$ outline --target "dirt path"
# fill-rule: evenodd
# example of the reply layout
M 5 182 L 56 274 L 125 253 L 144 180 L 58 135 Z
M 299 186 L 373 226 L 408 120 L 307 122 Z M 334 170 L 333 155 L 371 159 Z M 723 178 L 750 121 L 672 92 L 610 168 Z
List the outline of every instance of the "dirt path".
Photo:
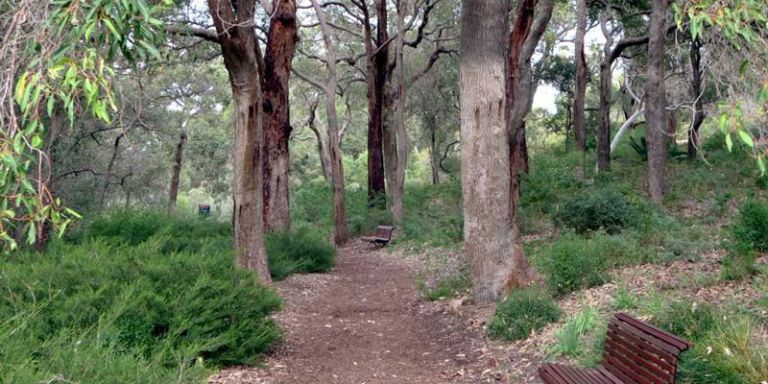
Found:
M 220 384 L 271 383 L 299 384 L 306 383 L 394 384 L 398 383 L 423 384 L 469 382 L 470 378 L 464 371 L 477 359 L 479 352 L 473 350 L 471 337 L 458 327 L 454 316 L 424 307 L 430 305 L 421 300 L 407 265 L 400 259 L 380 250 L 370 250 L 357 241 L 339 250 L 336 269 L 327 274 L 294 276 L 275 285 L 285 302 L 285 309 L 276 317 L 286 332 L 284 343 L 268 358 L 263 368 L 244 368 L 225 371 L 211 378 L 210 383 Z

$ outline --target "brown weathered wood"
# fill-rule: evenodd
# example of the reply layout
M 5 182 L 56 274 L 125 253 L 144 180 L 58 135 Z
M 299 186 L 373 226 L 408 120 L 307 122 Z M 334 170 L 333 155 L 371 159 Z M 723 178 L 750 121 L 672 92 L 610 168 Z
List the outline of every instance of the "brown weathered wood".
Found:
M 674 384 L 679 354 L 692 346 L 690 342 L 670 334 L 623 313 L 618 313 L 611 321 L 608 326 L 602 364 L 597 369 L 584 369 L 554 364 L 544 364 L 539 369 L 539 375 L 544 382 L 550 384 Z

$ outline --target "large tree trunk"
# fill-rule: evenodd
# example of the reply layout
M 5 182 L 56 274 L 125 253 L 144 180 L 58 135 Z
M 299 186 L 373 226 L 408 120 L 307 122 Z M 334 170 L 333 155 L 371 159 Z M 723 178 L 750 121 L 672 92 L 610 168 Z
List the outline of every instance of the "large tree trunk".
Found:
M 528 157 L 525 130 L 525 119 L 531 109 L 535 87 L 531 66 L 531 59 L 536 47 L 550 20 L 554 4 L 553 0 L 523 0 L 518 4 L 514 25 L 510 34 L 507 49 L 507 73 L 505 87 L 506 108 L 505 112 L 508 135 L 509 150 L 510 188 L 508 199 L 510 231 L 513 238 L 513 256 L 505 283 L 505 288 L 514 288 L 528 285 L 534 280 L 535 274 L 524 255 L 516 217 L 520 188 L 518 175 L 528 172 Z
M 666 26 L 666 11 L 668 0 L 653 1 L 649 34 L 647 86 L 646 90 L 647 102 L 646 112 L 648 157 L 647 172 L 649 193 L 653 201 L 660 205 L 668 189 L 667 170 L 667 146 L 668 134 L 666 106 L 666 91 L 664 81 L 665 74 L 664 59 L 665 50 L 664 45 Z
M 699 129 L 704 122 L 705 114 L 703 109 L 702 90 L 701 52 L 701 43 L 699 39 L 694 39 L 691 43 L 690 52 L 690 56 L 692 71 L 692 96 L 694 99 L 694 109 L 693 120 L 688 132 L 688 155 L 690 159 L 696 159 L 698 150 L 699 140 Z
M 290 228 L 289 194 L 289 170 L 290 166 L 289 147 L 290 132 L 289 85 L 292 61 L 298 36 L 298 26 L 295 0 L 276 1 L 274 12 L 271 16 L 267 43 L 264 60 L 263 90 L 264 128 L 265 133 L 263 170 L 264 224 L 266 231 L 284 231 Z
M 509 196 L 510 192 L 509 147 L 507 128 L 505 121 L 505 61 L 507 21 L 507 0 L 463 0 L 462 5 L 462 17 L 460 38 L 461 54 L 460 58 L 461 150 L 461 168 L 463 199 L 465 248 L 472 270 L 475 300 L 480 303 L 493 302 L 504 288 L 509 276 L 516 268 L 517 255 L 510 232 Z
M 573 104 L 573 126 L 576 148 L 582 151 L 586 151 L 586 137 L 585 122 L 586 118 L 585 109 L 587 74 L 587 68 L 585 54 L 585 37 L 587 25 L 587 7 L 586 0 L 576 0 L 576 24 L 575 49 L 576 74 Z
M 186 130 L 182 128 L 175 151 L 171 182 L 169 190 L 169 197 L 167 209 L 167 214 L 170 216 L 175 213 L 181 173 L 183 161 L 183 153 L 187 138 Z
M 370 16 L 366 13 L 364 20 L 364 35 L 367 58 L 366 74 L 368 106 L 368 135 L 367 139 L 368 159 L 368 197 L 370 202 L 385 203 L 385 178 L 383 148 L 383 137 L 384 90 L 387 80 L 388 48 L 384 44 L 388 41 L 386 0 L 377 0 L 377 27 L 376 46 L 372 42 L 372 28 L 370 22 Z
M 394 122 L 396 142 L 396 166 L 393 177 L 393 183 L 390 193 L 392 197 L 392 211 L 395 222 L 399 224 L 402 222 L 403 214 L 404 187 L 408 153 L 407 133 L 405 123 L 406 93 L 405 77 L 404 52 L 405 19 L 409 3 L 407 0 L 398 0 L 397 5 L 398 12 L 397 23 L 398 33 L 395 44 L 396 86 L 396 100 L 394 112 Z
M 333 198 L 334 218 L 335 226 L 334 241 L 336 245 L 342 245 L 349 240 L 349 233 L 346 220 L 345 193 L 345 186 L 338 119 L 336 108 L 336 90 L 338 81 L 336 69 L 336 57 L 335 46 L 332 38 L 333 32 L 325 20 L 325 16 L 317 0 L 311 0 L 320 24 L 326 51 L 325 61 L 328 72 L 328 81 L 323 88 L 325 92 L 326 100 L 327 130 L 330 158 Z
M 257 37 L 253 27 L 255 2 L 246 0 L 208 0 L 209 10 L 216 28 L 225 64 L 229 75 L 235 106 L 234 191 L 234 217 L 235 247 L 237 251 L 239 265 L 244 268 L 255 270 L 262 283 L 271 283 L 264 243 L 262 179 L 262 147 L 263 141 L 260 72 L 260 56 Z

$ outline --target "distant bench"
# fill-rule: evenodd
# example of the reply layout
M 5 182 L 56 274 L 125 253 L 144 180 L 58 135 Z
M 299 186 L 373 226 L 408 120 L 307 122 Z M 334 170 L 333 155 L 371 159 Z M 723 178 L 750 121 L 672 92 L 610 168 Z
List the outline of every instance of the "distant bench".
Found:
M 395 227 L 391 226 L 383 226 L 379 225 L 376 230 L 372 236 L 364 237 L 361 238 L 362 241 L 370 244 L 368 245 L 378 246 L 382 247 L 386 245 L 390 242 Z
M 597 368 L 583 369 L 557 364 L 545 364 L 539 368 L 539 375 L 546 384 L 675 384 L 679 354 L 691 347 L 691 343 L 623 313 L 619 313 L 609 322 L 602 363 Z

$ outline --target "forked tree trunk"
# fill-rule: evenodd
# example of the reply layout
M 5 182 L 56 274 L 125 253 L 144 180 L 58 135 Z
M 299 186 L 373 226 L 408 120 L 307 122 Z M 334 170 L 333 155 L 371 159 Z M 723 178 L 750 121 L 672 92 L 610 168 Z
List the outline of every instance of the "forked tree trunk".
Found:
M 461 150 L 461 169 L 463 200 L 465 250 L 472 268 L 474 299 L 480 303 L 488 303 L 496 299 L 517 267 L 516 263 L 521 255 L 517 254 L 510 233 L 510 222 L 509 201 L 510 191 L 509 146 L 506 122 L 505 57 L 507 38 L 507 0 L 463 0 L 462 5 L 462 17 L 460 39 L 461 54 L 460 58 Z
M 611 94 L 612 90 L 612 55 L 614 39 L 612 33 L 607 30 L 608 16 L 604 15 L 601 21 L 601 29 L 606 40 L 604 45 L 603 54 L 603 59 L 600 66 L 600 87 L 598 107 L 597 157 L 597 165 L 599 171 L 606 171 L 610 169 L 610 162 L 611 158 L 610 149 L 611 130 L 610 125 Z
M 256 271 L 261 283 L 271 283 L 264 243 L 262 179 L 262 148 L 263 142 L 261 93 L 258 40 L 253 27 L 255 2 L 246 0 L 208 0 L 210 14 L 215 25 L 232 89 L 233 98 L 235 102 L 234 193 L 234 234 L 239 266 Z
M 646 90 L 647 100 L 646 112 L 648 157 L 647 172 L 648 189 L 650 197 L 655 203 L 660 204 L 668 189 L 667 170 L 667 148 L 668 132 L 666 106 L 666 91 L 664 81 L 665 74 L 664 59 L 665 50 L 664 45 L 666 26 L 666 11 L 668 0 L 657 0 L 652 3 L 652 9 L 649 33 L 647 86 Z
M 181 173 L 183 161 L 183 152 L 187 139 L 187 135 L 185 129 L 182 129 L 174 154 L 174 161 L 170 186 L 169 191 L 169 199 L 167 209 L 167 215 L 171 216 L 175 213 Z
M 325 92 L 326 100 L 327 129 L 328 143 L 330 155 L 331 174 L 333 197 L 333 213 L 335 225 L 334 241 L 336 245 L 342 245 L 349 240 L 349 233 L 346 220 L 345 193 L 345 187 L 338 118 L 336 108 L 336 90 L 337 86 L 336 57 L 335 48 L 332 36 L 333 32 L 325 20 L 325 16 L 317 0 L 310 0 L 317 15 L 322 33 L 326 52 L 325 61 L 328 72 L 328 80 L 323 88 Z
M 702 91 L 702 81 L 701 58 L 701 43 L 699 39 L 694 39 L 691 43 L 690 52 L 690 56 L 692 71 L 692 96 L 694 99 L 694 109 L 693 120 L 688 132 L 688 157 L 691 159 L 696 159 L 698 151 L 699 141 L 699 130 L 704 121 L 705 115 L 703 108 Z
M 320 160 L 321 170 L 325 181 L 329 183 L 332 182 L 330 154 L 327 141 L 316 125 L 316 112 L 318 105 L 317 99 L 310 101 L 307 125 L 315 135 L 317 140 L 317 145 L 318 155 Z
M 587 25 L 587 5 L 586 0 L 576 0 L 576 24 L 575 49 L 576 74 L 573 104 L 573 124 L 575 144 L 577 149 L 582 151 L 586 151 L 586 135 L 585 122 L 586 118 L 585 109 L 587 74 L 587 68 L 585 54 L 585 37 Z
M 507 72 L 505 88 L 506 96 L 506 120 L 510 153 L 509 167 L 510 171 L 510 189 L 508 199 L 510 231 L 513 241 L 513 259 L 510 265 L 514 268 L 509 271 L 503 289 L 516 288 L 528 285 L 535 279 L 535 274 L 524 255 L 516 215 L 520 189 L 518 174 L 528 172 L 528 159 L 525 129 L 525 119 L 532 105 L 534 85 L 531 64 L 531 59 L 536 47 L 550 20 L 554 4 L 553 0 L 522 0 L 517 7 L 514 25 L 510 34 L 507 49 Z
M 276 1 L 271 18 L 264 60 L 263 92 L 264 126 L 265 135 L 264 146 L 263 181 L 264 227 L 267 232 L 288 230 L 290 226 L 289 193 L 289 173 L 290 163 L 289 142 L 291 130 L 289 104 L 289 84 L 292 61 L 298 36 L 298 26 L 295 0 Z

